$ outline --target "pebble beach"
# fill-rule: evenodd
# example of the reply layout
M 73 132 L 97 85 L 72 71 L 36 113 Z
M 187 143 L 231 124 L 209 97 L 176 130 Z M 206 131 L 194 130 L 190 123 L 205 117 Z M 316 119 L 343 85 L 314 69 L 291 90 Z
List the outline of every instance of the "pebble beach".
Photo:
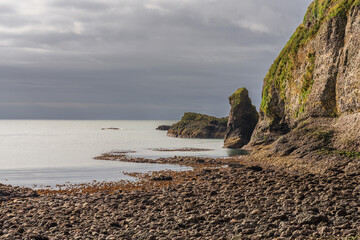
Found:
M 143 174 L 132 174 L 138 177 L 138 182 L 101 183 L 70 187 L 59 190 L 32 189 L 0 185 L 0 239 L 156 239 L 293 239 L 357 239 L 360 232 L 360 174 L 348 174 L 342 171 L 328 171 L 323 174 L 299 174 L 278 169 L 265 168 L 258 166 L 245 165 L 238 159 L 221 159 L 190 157 L 176 157 L 157 160 L 148 160 L 151 164 L 155 161 L 192 166 L 194 170 L 180 172 L 166 171 Z M 146 162 L 145 159 L 124 159 L 107 154 L 107 160 Z

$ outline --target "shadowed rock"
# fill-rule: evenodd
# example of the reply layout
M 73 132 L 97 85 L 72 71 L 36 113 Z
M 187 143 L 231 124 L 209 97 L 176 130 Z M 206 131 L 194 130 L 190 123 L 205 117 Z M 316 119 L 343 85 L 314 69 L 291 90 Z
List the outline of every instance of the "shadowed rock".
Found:
M 168 131 L 170 128 L 170 126 L 168 125 L 161 125 L 157 127 L 156 130 L 164 131 Z
M 254 105 L 253 106 L 250 98 L 249 98 L 247 88 L 239 88 L 234 94 L 229 97 L 229 102 L 231 106 L 228 123 L 228 130 L 225 139 L 224 146 L 227 148 L 241 148 L 249 142 L 254 129 L 258 121 L 258 114 Z
M 171 126 L 168 132 L 168 136 L 184 138 L 224 138 L 227 128 L 227 124 L 228 118 L 218 118 L 211 116 L 206 115 L 197 113 L 185 113 L 181 120 L 177 123 Z

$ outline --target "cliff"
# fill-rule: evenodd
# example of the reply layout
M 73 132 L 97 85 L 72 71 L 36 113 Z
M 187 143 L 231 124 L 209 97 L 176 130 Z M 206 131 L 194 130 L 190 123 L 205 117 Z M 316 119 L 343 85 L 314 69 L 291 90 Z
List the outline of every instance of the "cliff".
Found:
M 316 0 L 309 7 L 303 21 L 274 62 L 264 80 L 262 99 L 260 110 L 260 119 L 253 134 L 249 146 L 262 151 L 264 156 L 293 156 L 298 159 L 308 158 L 319 159 L 319 155 L 358 157 L 360 149 L 360 0 Z
M 252 105 L 252 102 L 248 95 L 248 90 L 245 88 L 240 88 L 233 94 L 229 98 L 229 102 L 231 106 L 228 122 L 228 129 L 226 134 L 224 143 L 224 147 L 229 148 L 241 148 L 249 142 L 254 129 L 258 121 L 258 114 L 254 105 Z
M 175 124 L 171 126 L 168 132 L 168 136 L 186 138 L 224 138 L 227 128 L 227 123 L 228 119 L 227 117 L 223 118 L 218 118 L 211 116 L 206 115 L 197 113 L 185 113 L 181 120 Z

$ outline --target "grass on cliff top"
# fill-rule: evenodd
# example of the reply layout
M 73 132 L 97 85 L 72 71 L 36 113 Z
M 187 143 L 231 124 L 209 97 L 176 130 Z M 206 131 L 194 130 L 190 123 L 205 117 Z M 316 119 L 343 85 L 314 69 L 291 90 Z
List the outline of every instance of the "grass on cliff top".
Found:
M 217 118 L 215 117 L 197 113 L 187 112 L 188 113 L 184 113 L 184 115 L 180 121 L 171 126 L 172 129 L 177 129 L 184 128 L 186 127 L 187 129 L 198 128 L 203 127 L 216 122 L 222 125 L 226 126 L 228 121 L 228 117 L 221 118 Z
M 247 102 L 245 101 L 250 101 L 250 105 L 251 103 L 251 99 L 249 98 L 249 94 L 247 89 L 245 88 L 239 88 L 236 92 L 229 97 L 229 101 L 232 106 L 232 108 L 236 108 L 237 105 L 242 105 L 240 104 Z M 257 111 L 255 106 L 253 104 L 252 107 L 252 114 L 256 114 L 257 115 Z M 258 116 L 256 116 L 257 119 Z M 250 111 L 251 113 L 251 110 Z
M 230 96 L 229 99 L 230 102 L 236 99 L 240 99 L 242 96 L 243 95 L 249 96 L 248 95 L 248 90 L 245 88 L 240 88 L 236 91 L 235 92 L 235 93 Z
M 286 45 L 277 58 L 276 58 L 264 80 L 263 94 L 260 108 L 266 115 L 271 116 L 270 102 L 272 98 L 273 85 L 279 93 L 279 97 L 286 103 L 286 87 L 288 82 L 294 79 L 293 73 L 297 60 L 297 54 L 311 39 L 315 38 L 323 22 L 327 21 L 329 19 L 340 16 L 346 16 L 351 8 L 360 5 L 360 0 L 315 0 L 309 7 L 302 23 L 296 30 Z M 312 87 L 313 79 L 305 79 L 307 82 L 306 90 L 302 94 L 301 104 L 305 104 L 308 95 Z M 307 74 L 308 77 L 312 77 L 311 74 Z M 311 62 L 316 60 L 311 58 Z
M 198 113 L 186 112 L 188 113 L 184 113 L 184 115 L 181 120 L 182 121 L 209 121 L 207 122 L 214 121 L 218 121 L 220 123 L 222 122 L 227 123 L 227 117 L 222 118 L 218 118 L 216 117 L 203 114 Z
M 238 111 L 237 106 L 241 106 L 243 104 L 248 104 L 248 100 L 250 103 L 251 104 L 252 103 L 250 97 L 249 99 L 249 94 L 247 89 L 245 88 L 240 88 L 228 98 L 231 105 L 232 110 L 230 111 Z M 250 118 L 251 115 L 251 119 L 256 119 L 257 122 L 259 117 L 256 107 L 253 105 L 252 104 L 252 108 L 246 110 Z M 245 115 L 245 111 L 243 108 L 242 110 L 241 110 Z
M 323 148 L 318 151 L 322 154 L 335 155 L 341 156 L 353 159 L 360 159 L 360 152 L 350 151 L 337 150 L 331 149 Z

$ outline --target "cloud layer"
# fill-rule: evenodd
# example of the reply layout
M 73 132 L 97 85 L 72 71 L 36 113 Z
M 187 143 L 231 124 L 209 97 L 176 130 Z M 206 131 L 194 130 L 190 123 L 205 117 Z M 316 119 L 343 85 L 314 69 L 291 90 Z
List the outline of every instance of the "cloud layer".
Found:
M 178 119 L 184 111 L 194 111 L 221 116 L 226 115 L 228 111 L 227 96 L 240 87 L 248 87 L 255 104 L 259 105 L 261 94 L 262 80 L 275 57 L 300 23 L 310 0 L 241 0 L 81 0 L 33 0 L 21 1 L 3 0 L 0 6 L 0 84 L 0 110 L 2 118 L 109 119 Z

